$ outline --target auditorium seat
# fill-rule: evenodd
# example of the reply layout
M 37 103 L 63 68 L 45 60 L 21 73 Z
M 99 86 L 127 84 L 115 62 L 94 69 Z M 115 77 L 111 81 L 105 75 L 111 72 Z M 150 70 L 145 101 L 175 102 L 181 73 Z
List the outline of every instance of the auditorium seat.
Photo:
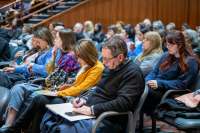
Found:
M 3 114 L 4 114 L 10 100 L 11 94 L 10 95 L 10 90 L 6 89 L 8 88 L 0 87 L 0 117 L 1 118 L 2 118 Z M 0 124 L 2 124 L 1 121 L 1 119 L 0 119 Z
M 77 4 L 78 4 L 78 0 L 74 0 L 73 2 L 61 2 L 55 6 L 53 11 L 53 15 L 55 15 L 67 9 L 68 9 L 73 6 Z M 35 14 L 29 19 L 29 23 L 33 25 L 38 23 L 50 17 L 51 13 L 51 10 L 49 9 L 46 14 Z M 50 5 L 50 3 L 46 3 L 46 5 Z M 54 1 L 55 3 L 55 0 Z

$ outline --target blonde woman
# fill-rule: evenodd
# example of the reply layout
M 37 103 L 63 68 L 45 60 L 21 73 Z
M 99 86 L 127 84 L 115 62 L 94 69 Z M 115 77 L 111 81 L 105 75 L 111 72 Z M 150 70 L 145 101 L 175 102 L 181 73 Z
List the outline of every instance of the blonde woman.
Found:
M 143 41 L 142 49 L 143 49 L 142 53 L 137 56 L 135 60 L 135 62 L 139 65 L 142 70 L 145 77 L 148 75 L 155 66 L 160 57 L 163 53 L 162 46 L 161 38 L 159 34 L 156 32 L 147 32 L 145 35 L 145 39 Z
M 84 24 L 84 29 L 83 34 L 85 37 L 86 38 L 91 38 L 93 33 L 94 33 L 94 27 L 92 22 L 90 21 L 86 21 Z

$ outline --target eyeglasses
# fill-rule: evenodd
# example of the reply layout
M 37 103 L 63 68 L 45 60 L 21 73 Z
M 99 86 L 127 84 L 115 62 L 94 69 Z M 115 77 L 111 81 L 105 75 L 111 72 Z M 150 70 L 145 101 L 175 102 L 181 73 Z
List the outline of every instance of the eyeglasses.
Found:
M 171 47 L 175 45 L 176 44 L 173 44 L 167 43 L 166 46 Z
M 119 55 L 117 55 L 115 56 L 110 59 L 106 59 L 102 57 L 104 61 L 105 59 L 106 63 L 107 63 L 111 62 L 109 61 L 117 57 Z M 101 56 L 102 56 L 102 55 L 101 54 Z
M 43 40 L 39 41 L 36 41 L 37 44 L 41 44 L 39 43 Z

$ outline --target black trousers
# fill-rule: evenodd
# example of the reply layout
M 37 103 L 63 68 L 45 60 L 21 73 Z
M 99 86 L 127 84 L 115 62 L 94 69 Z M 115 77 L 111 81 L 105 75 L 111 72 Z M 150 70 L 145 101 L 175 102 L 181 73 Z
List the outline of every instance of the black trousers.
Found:
M 45 114 L 47 110 L 45 106 L 47 104 L 58 104 L 67 102 L 62 98 L 54 97 L 45 96 L 41 95 L 37 95 L 32 101 L 26 110 L 17 121 L 13 124 L 13 128 L 18 129 L 22 129 L 27 128 L 30 124 L 32 121 L 31 128 L 31 133 L 39 133 L 40 131 L 40 124 L 44 115 Z
M 148 87 L 149 91 L 146 99 L 143 105 L 142 110 L 144 113 L 150 114 L 155 110 L 157 105 L 159 104 L 163 96 L 166 91 L 164 90 L 152 89 L 149 85 Z

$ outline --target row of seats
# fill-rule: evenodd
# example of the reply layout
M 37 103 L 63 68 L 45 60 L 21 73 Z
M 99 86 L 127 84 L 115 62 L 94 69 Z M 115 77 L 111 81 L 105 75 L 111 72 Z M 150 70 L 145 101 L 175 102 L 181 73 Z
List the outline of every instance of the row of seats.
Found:
M 55 5 L 53 11 L 53 15 L 57 14 L 77 4 L 78 4 L 78 0 L 74 0 L 73 2 L 60 2 L 60 3 Z M 40 14 L 35 14 L 31 17 L 29 19 L 29 23 L 31 24 L 35 24 L 40 22 L 50 17 L 51 13 L 51 10 L 49 9 L 48 8 L 47 12 L 39 15 Z M 23 10 L 25 10 L 31 8 L 30 0 L 23 0 Z M 1 16 L 1 20 L 5 19 L 5 15 L 6 11 L 12 6 L 9 6 L 5 8 L 1 10 L 0 9 Z M 26 15 L 30 14 L 30 11 L 27 11 L 23 13 L 23 16 L 27 16 Z M 51 4 L 52 3 L 48 2 L 44 4 L 47 6 Z M 22 11 L 20 10 L 22 9 L 17 9 L 18 12 Z M 53 0 L 53 2 L 55 2 L 58 0 Z M 18 2 L 19 5 L 22 2 Z M 8 5 L 6 4 L 1 7 Z

